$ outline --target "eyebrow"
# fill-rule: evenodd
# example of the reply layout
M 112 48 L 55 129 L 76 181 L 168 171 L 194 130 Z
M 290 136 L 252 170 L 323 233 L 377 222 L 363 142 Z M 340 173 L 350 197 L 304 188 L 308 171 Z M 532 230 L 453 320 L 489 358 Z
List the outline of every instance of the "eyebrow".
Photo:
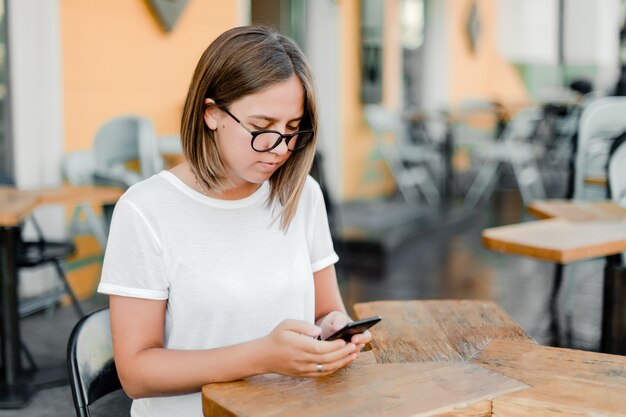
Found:
M 251 115 L 246 117 L 250 118 L 259 119 L 268 121 L 269 122 L 276 122 L 279 120 L 278 119 L 265 115 Z M 301 116 L 290 120 L 289 119 L 288 123 L 297 121 L 301 121 L 304 117 L 304 115 Z

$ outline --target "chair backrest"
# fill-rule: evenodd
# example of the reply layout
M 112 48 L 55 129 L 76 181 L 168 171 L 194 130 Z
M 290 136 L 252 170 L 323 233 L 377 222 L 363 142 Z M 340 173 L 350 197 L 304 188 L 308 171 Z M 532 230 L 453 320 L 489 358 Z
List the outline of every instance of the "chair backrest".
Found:
M 128 186 L 142 179 L 148 178 L 163 169 L 163 162 L 159 153 L 153 123 L 148 119 L 141 116 L 128 115 L 114 118 L 105 123 L 97 132 L 94 143 L 94 151 L 97 174 L 106 178 L 108 174 L 116 176 Z M 140 171 L 139 175 L 130 175 L 123 164 L 138 159 Z
M 614 150 L 610 158 L 608 172 L 611 197 L 616 203 L 623 207 L 626 207 L 626 141 L 624 141 Z
M 96 171 L 96 161 L 92 150 L 81 150 L 67 153 L 63 156 L 62 167 L 63 173 L 69 184 L 76 186 L 81 185 L 92 185 L 94 182 L 94 175 Z
M 84 417 L 89 416 L 89 406 L 103 396 L 121 388 L 114 361 L 110 324 L 110 310 L 106 308 L 101 310 L 91 313 L 80 320 L 73 329 L 68 342 L 67 363 L 71 389 L 75 408 L 78 417 Z
M 585 178 L 605 175 L 610 146 L 616 136 L 626 129 L 626 97 L 604 97 L 593 101 L 585 107 L 581 115 L 578 134 L 577 149 L 575 159 L 574 191 L 573 196 L 575 200 L 588 200 L 605 199 L 606 195 L 605 190 L 601 187 L 586 186 Z
M 626 141 L 624 141 L 616 148 L 615 148 L 610 157 L 608 171 L 608 176 L 611 198 L 619 205 L 626 208 Z M 626 251 L 622 255 L 622 264 L 626 267 Z

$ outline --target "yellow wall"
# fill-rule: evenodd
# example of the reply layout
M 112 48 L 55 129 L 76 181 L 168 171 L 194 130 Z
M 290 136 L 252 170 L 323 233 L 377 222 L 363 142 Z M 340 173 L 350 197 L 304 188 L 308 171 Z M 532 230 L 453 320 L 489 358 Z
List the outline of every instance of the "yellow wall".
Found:
M 235 0 L 221 1 L 189 0 L 176 25 L 170 33 L 166 33 L 160 26 L 145 0 L 60 0 L 65 144 L 65 151 L 90 148 L 97 128 L 111 117 L 129 113 L 145 115 L 154 121 L 158 134 L 177 133 L 179 129 L 179 120 L 188 84 L 199 55 L 217 35 L 236 24 L 238 7 Z
M 496 0 L 477 0 L 480 25 L 480 30 L 476 48 L 473 54 L 470 49 L 466 37 L 466 24 L 472 2 L 471 0 L 454 0 L 447 2 L 448 12 L 450 48 L 450 100 L 453 105 L 465 99 L 486 98 L 502 102 L 507 107 L 517 107 L 521 103 L 527 103 L 529 99 L 527 91 L 520 76 L 516 71 L 513 65 L 505 60 L 497 50 L 496 15 Z
M 370 199 L 387 194 L 393 190 L 393 183 L 385 165 L 375 151 L 374 136 L 368 127 L 363 114 L 363 106 L 360 99 L 360 9 L 358 0 L 343 0 L 338 3 L 340 20 L 341 60 L 340 91 L 338 97 L 340 101 L 343 184 L 343 200 L 349 200 Z
M 203 51 L 216 36 L 241 21 L 240 2 L 235 0 L 222 1 L 190 0 L 172 31 L 167 33 L 162 29 L 145 0 L 60 0 L 64 114 L 65 152 L 91 148 L 96 131 L 107 119 L 123 114 L 138 114 L 148 116 L 154 123 L 158 134 L 177 133 L 187 88 L 197 61 Z M 81 237 L 77 240 L 78 253 L 69 260 L 69 279 L 79 298 L 87 298 L 94 292 L 100 275 L 102 251 L 93 238 Z

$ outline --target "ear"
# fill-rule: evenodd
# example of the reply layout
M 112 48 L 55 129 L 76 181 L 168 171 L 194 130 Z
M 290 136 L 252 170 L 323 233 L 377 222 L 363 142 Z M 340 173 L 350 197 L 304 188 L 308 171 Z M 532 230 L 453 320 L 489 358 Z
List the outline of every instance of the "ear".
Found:
M 210 130 L 216 130 L 218 126 L 218 122 L 219 110 L 216 105 L 214 100 L 210 98 L 206 98 L 204 102 L 206 107 L 204 113 L 204 119 L 205 123 Z

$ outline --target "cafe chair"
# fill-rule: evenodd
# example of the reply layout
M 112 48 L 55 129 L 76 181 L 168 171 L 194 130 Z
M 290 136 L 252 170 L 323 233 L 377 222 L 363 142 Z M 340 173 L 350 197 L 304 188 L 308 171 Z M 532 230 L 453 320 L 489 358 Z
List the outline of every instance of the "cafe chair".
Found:
M 90 407 L 100 399 L 108 394 L 121 389 L 121 384 L 117 372 L 114 360 L 110 324 L 110 311 L 108 307 L 91 313 L 80 320 L 75 326 L 69 338 L 67 352 L 67 364 L 71 391 L 77 417 L 90 417 Z M 107 415 L 119 415 L 110 411 Z
M 626 97 L 603 97 L 595 100 L 585 107 L 581 114 L 579 126 L 574 167 L 573 200 L 593 201 L 606 199 L 606 192 L 605 187 L 596 185 L 587 181 L 592 178 L 606 178 L 606 168 L 608 164 L 609 154 L 612 143 L 619 134 L 626 130 Z
M 62 263 L 67 257 L 75 253 L 76 249 L 72 241 L 51 241 L 45 238 L 45 235 L 34 214 L 32 214 L 26 219 L 32 224 L 37 237 L 33 240 L 24 239 L 20 232 L 16 252 L 16 267 L 21 268 L 32 268 L 44 265 L 52 265 L 62 285 L 60 289 L 54 290 L 49 293 L 23 300 L 18 304 L 18 316 L 24 317 L 52 306 L 58 303 L 61 296 L 66 293 L 70 298 L 73 306 L 79 317 L 85 316 L 78 300 L 70 286 Z M 0 174 L 0 185 L 6 185 L 15 186 L 14 179 Z M 25 353 L 30 356 L 28 352 Z
M 127 115 L 114 118 L 108 121 L 98 130 L 94 141 L 93 154 L 95 158 L 96 170 L 94 176 L 97 184 L 117 186 L 126 188 L 161 171 L 163 167 L 163 160 L 160 156 L 153 123 L 146 117 L 131 115 Z M 134 162 L 138 162 L 138 172 L 128 167 Z
M 97 215 L 90 203 L 80 203 L 75 206 L 69 225 L 70 236 L 85 235 L 93 235 L 103 251 L 106 247 L 108 232 L 108 225 L 103 215 Z M 64 154 L 62 162 L 62 169 L 65 178 L 70 185 L 75 186 L 94 185 L 95 165 L 95 157 L 92 150 L 80 150 Z
M 617 204 L 623 207 L 626 207 L 626 140 L 623 140 L 613 151 L 610 157 L 608 173 L 609 186 L 611 197 Z M 622 254 L 622 265 L 626 267 L 626 252 Z M 622 136 L 626 139 L 626 134 Z
M 18 308 L 18 313 L 20 317 L 25 317 L 36 312 L 43 310 L 58 303 L 61 296 L 64 294 L 68 295 L 72 303 L 72 306 L 79 317 L 83 317 L 84 313 L 76 296 L 68 282 L 64 267 L 62 263 L 66 258 L 72 255 L 76 252 L 76 248 L 72 241 L 50 241 L 45 238 L 42 229 L 33 214 L 27 219 L 32 223 L 37 235 L 37 240 L 25 240 L 20 238 L 17 246 L 16 265 L 20 268 L 29 268 L 38 267 L 44 265 L 52 265 L 56 271 L 56 275 L 62 284 L 61 288 L 40 296 L 30 298 L 20 301 Z
M 396 183 L 401 195 L 409 205 L 420 205 L 422 195 L 429 205 L 435 206 L 440 203 L 441 197 L 434 180 L 429 170 L 429 164 L 438 162 L 440 155 L 429 146 L 417 145 L 408 143 L 406 124 L 401 115 L 379 105 L 365 105 L 365 116 L 368 124 L 374 133 L 376 146 Z
M 477 158 L 480 162 L 480 168 L 465 196 L 463 205 L 468 210 L 478 205 L 481 201 L 490 196 L 497 184 L 498 176 L 498 171 L 501 165 L 506 163 L 512 166 L 515 177 L 524 205 L 529 205 L 533 200 L 545 198 L 545 190 L 538 166 L 535 150 L 529 139 L 536 125 L 541 118 L 541 109 L 536 107 L 529 107 L 520 111 L 510 120 L 497 141 L 486 144 L 476 150 Z

